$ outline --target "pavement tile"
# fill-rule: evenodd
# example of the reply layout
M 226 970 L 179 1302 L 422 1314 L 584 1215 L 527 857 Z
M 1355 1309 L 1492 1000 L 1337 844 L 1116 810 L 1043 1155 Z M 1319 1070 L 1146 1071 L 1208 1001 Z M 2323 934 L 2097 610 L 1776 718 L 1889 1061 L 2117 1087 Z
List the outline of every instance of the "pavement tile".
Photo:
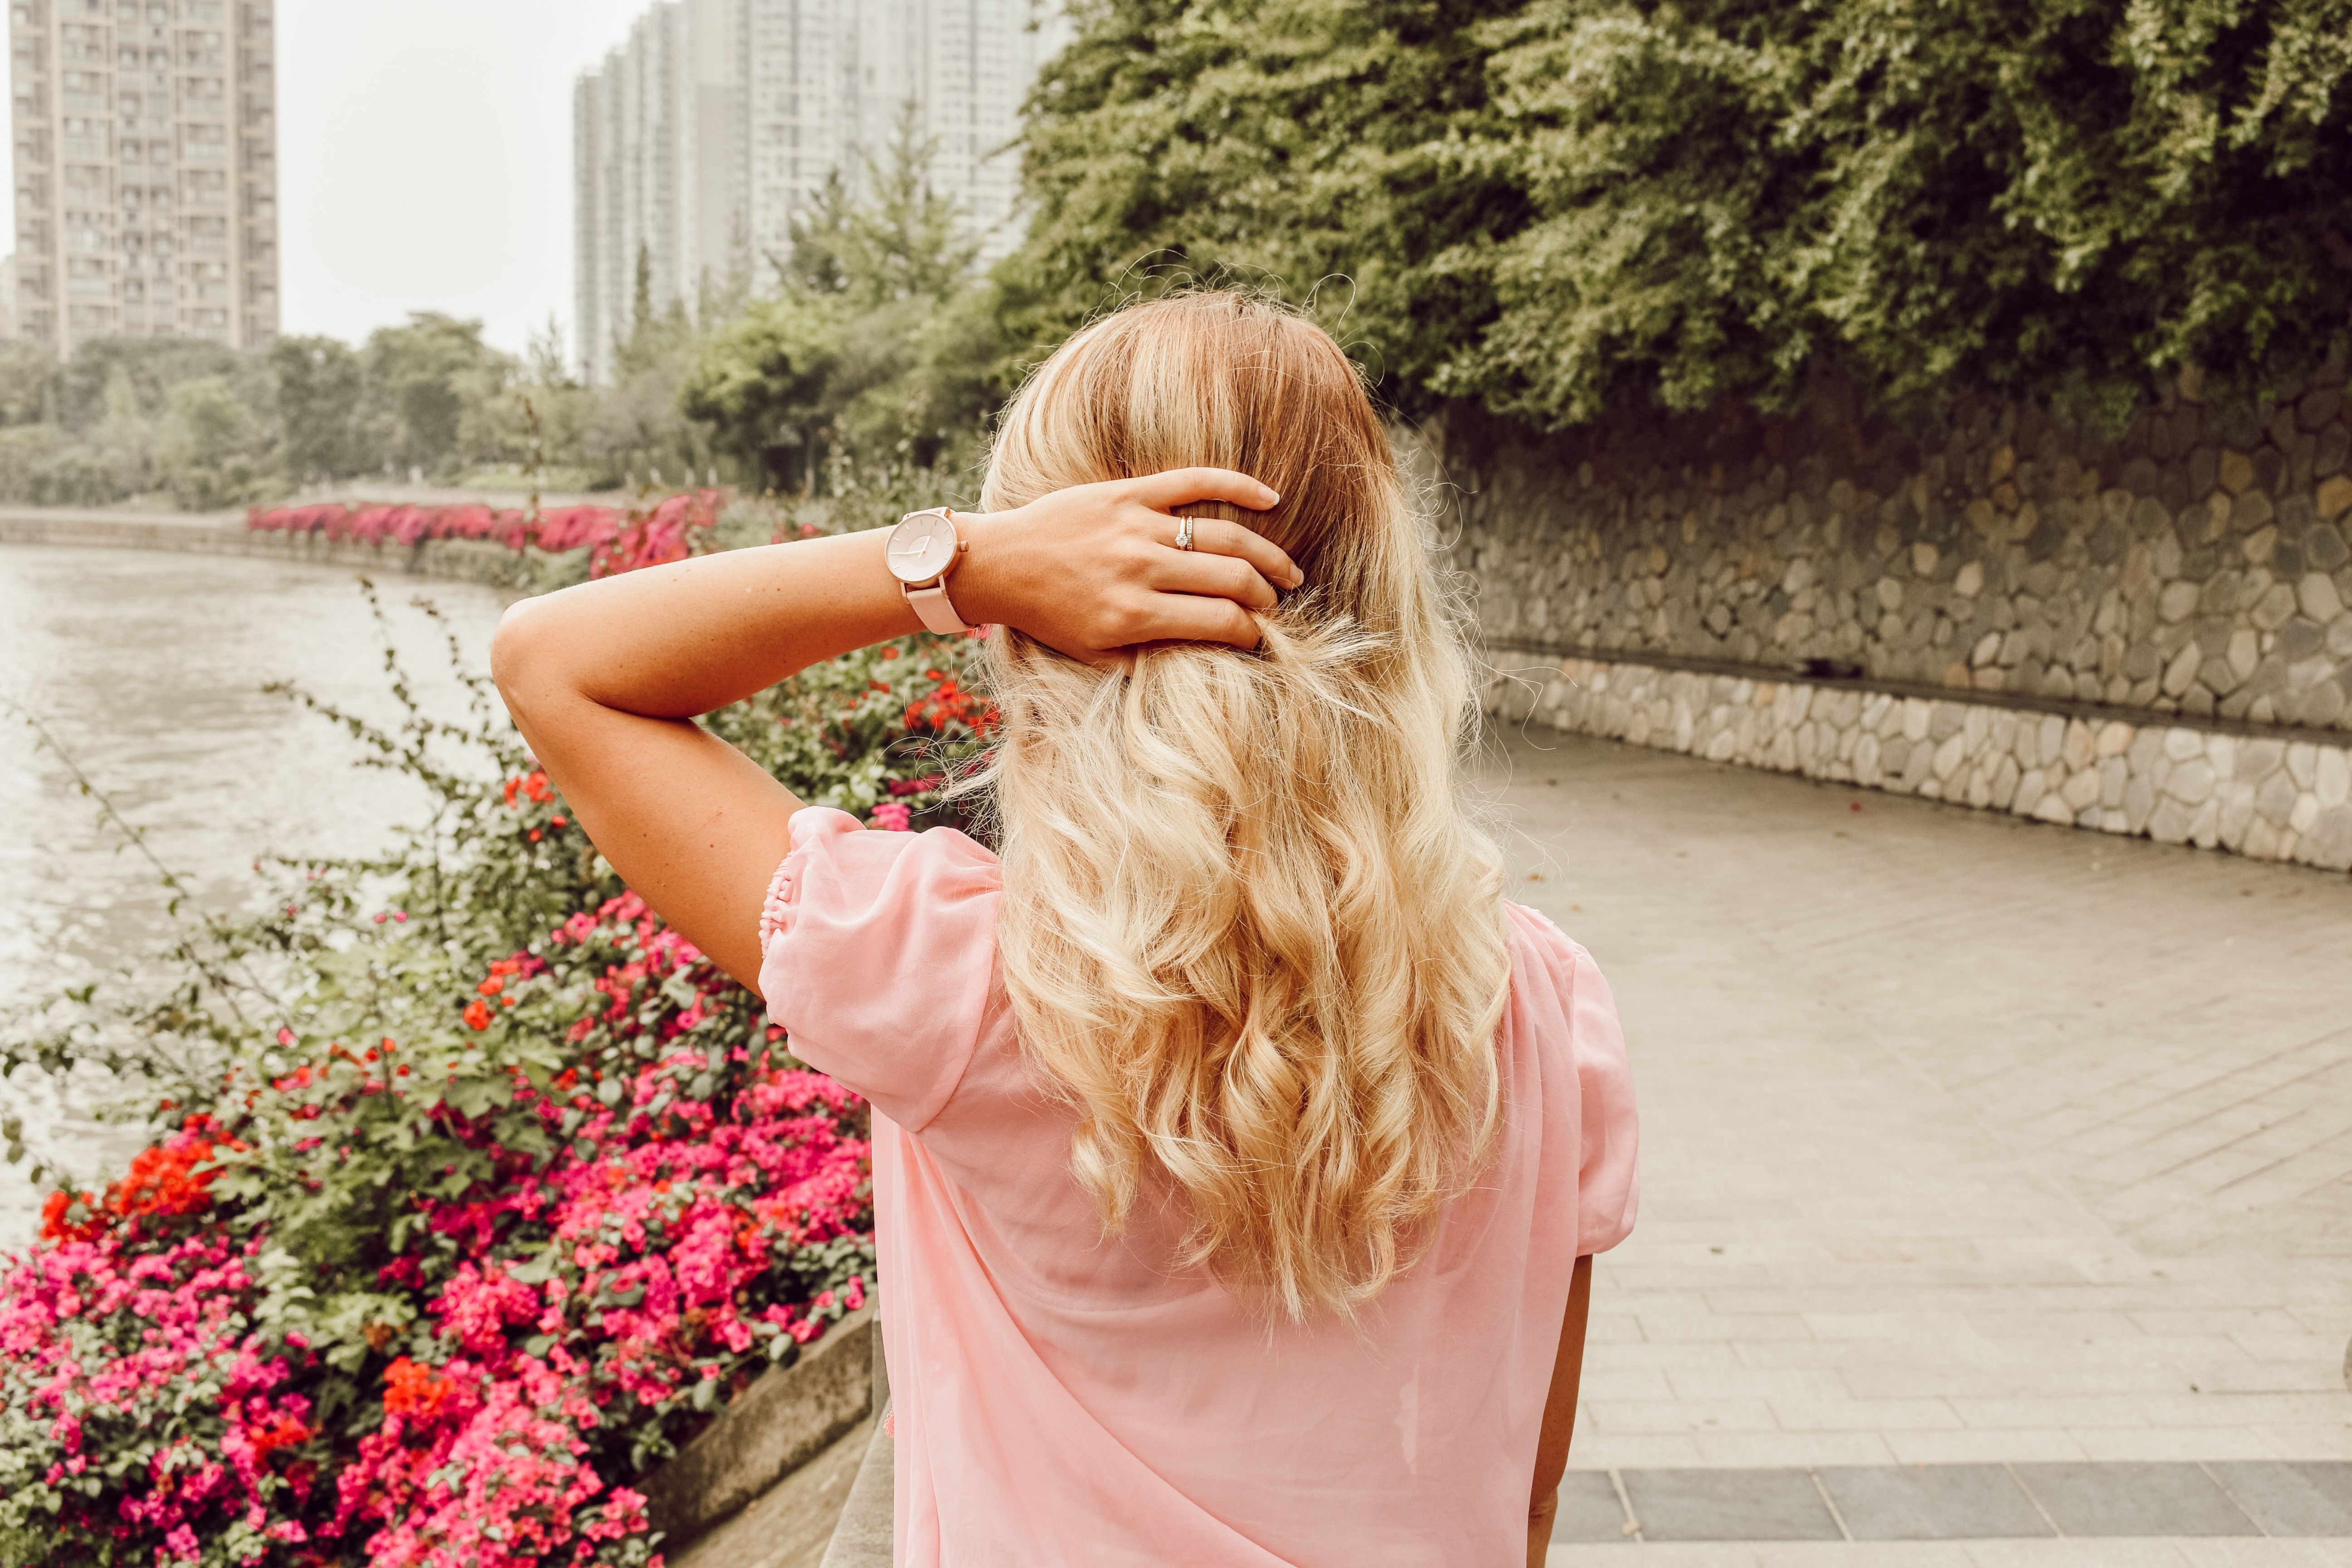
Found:
M 2061 1464 L 2020 1464 L 2012 1467 L 2020 1480 L 2066 1537 L 2154 1536 L 2160 1537 L 2252 1535 L 2260 1531 L 2200 1467 L 2187 1463 Z
M 2207 1467 L 2231 1496 L 2273 1537 L 2352 1537 L 2352 1462 L 2224 1462 Z
M 1897 1462 L 1904 1464 L 1997 1463 L 2013 1461 L 2073 1462 L 2088 1457 L 2074 1435 L 2066 1432 L 2037 1429 L 1942 1432 L 1914 1432 L 1887 1434 L 1887 1442 Z
M 1816 1473 L 1855 1541 L 1948 1540 L 2048 1536 L 2055 1533 L 2005 1466 L 1997 1464 L 1952 1464 L 1929 1466 L 1823 1467 Z
M 2088 1459 L 2105 1462 L 2156 1461 L 2197 1462 L 2212 1459 L 2256 1460 L 2275 1458 L 2280 1451 L 2261 1427 L 2207 1427 L 2186 1428 L 2113 1426 L 2077 1428 L 2070 1432 Z
M 1559 1507 L 1550 1540 L 1556 1542 L 1632 1542 L 1624 1507 L 1611 1474 L 1605 1470 L 1575 1469 L 1565 1473 L 1559 1494 Z
M 1803 1467 L 1822 1465 L 1883 1465 L 1895 1462 L 1885 1434 L 1878 1432 L 1754 1433 L 1701 1431 L 1694 1438 L 1702 1464 L 1724 1467 Z
M 1644 1215 L 1631 1239 L 1599 1263 L 1590 1364 L 1635 1374 L 1595 1382 L 1596 1425 L 1579 1435 L 1579 1467 L 1956 1462 L 2352 1460 L 2352 1401 L 2337 1381 L 2352 1324 L 2352 1044 L 2340 988 L 2352 879 L 1733 769 L 1612 742 L 1534 731 L 1497 739 L 1487 756 L 1521 897 L 1592 950 L 1617 996 L 1643 1100 Z M 2329 1538 L 1968 1542 L 1969 1563 L 2182 1564 L 2302 1563 Z M 1961 1543 L 1643 1543 L 1689 1563 L 1761 1563 L 1770 1552 L 1881 1568 L 1895 1552 Z M 1689 1404 L 1680 1431 L 1610 1433 L 1611 1406 Z M 1725 1409 L 1767 1403 L 1780 1430 L 1726 1429 Z M 1966 1429 L 1906 1430 L 1921 1406 L 1948 1406 Z M 1881 1429 L 1845 1430 L 1846 1411 L 1884 1401 Z M 1837 1453 L 1849 1440 L 1880 1446 L 1874 1458 Z M 2216 968 L 2215 925 L 2235 941 Z
M 1644 1540 L 1662 1542 L 1717 1541 L 1739 1542 L 1791 1540 L 1841 1541 L 1844 1538 L 1809 1472 L 1794 1468 L 1708 1469 L 1626 1470 L 1621 1475 Z

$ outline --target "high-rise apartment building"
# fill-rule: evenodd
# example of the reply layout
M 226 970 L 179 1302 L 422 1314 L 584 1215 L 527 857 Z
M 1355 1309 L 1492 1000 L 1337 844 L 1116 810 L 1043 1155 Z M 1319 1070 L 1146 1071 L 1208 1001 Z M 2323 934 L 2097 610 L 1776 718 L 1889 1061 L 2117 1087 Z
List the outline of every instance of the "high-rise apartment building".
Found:
M 91 338 L 118 335 L 203 337 L 241 348 L 259 345 L 276 334 L 278 320 L 274 22 L 272 0 L 9 0 L 16 238 L 15 309 L 17 335 L 50 343 L 62 358 Z
M 864 189 L 867 158 L 884 158 L 899 114 L 911 102 L 919 135 L 934 146 L 933 185 L 957 201 L 985 260 L 1004 255 L 1018 240 L 1017 111 L 1042 63 L 1067 39 L 1066 17 L 1052 0 L 658 0 L 600 69 L 582 77 L 575 92 L 576 306 L 582 370 L 591 380 L 609 380 L 614 345 L 632 322 L 640 258 L 656 310 L 680 299 L 693 305 L 704 277 L 748 268 L 759 282 L 789 247 L 791 226 L 836 170 L 854 191 Z

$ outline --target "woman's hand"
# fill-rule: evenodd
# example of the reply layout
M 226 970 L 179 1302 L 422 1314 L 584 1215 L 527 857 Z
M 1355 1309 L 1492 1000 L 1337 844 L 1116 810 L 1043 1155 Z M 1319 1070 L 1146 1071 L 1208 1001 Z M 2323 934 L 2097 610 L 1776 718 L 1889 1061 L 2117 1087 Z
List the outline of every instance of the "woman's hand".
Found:
M 596 846 L 629 884 L 679 931 L 749 985 L 757 984 L 756 925 L 770 873 L 789 847 L 789 817 L 802 804 L 763 770 L 689 721 L 824 659 L 918 629 L 920 622 L 886 564 L 887 530 L 703 555 L 566 589 L 511 606 L 492 645 L 493 672 L 517 724 Z M 967 621 L 1005 623 L 1072 657 L 1101 663 L 1139 642 L 1185 639 L 1255 646 L 1260 635 L 1251 614 L 1276 604 L 1275 584 L 1296 586 L 1301 576 L 1285 553 L 1246 528 L 1213 519 L 1195 520 L 1192 552 L 1176 550 L 1173 507 L 1211 500 L 1262 510 L 1278 499 L 1258 481 L 1223 470 L 1192 469 L 1070 489 L 1003 514 L 957 518 L 970 548 L 948 577 L 951 600 Z
M 1200 468 L 1070 488 L 1001 514 L 957 514 L 956 522 L 970 549 L 947 581 L 950 597 L 967 622 L 1005 624 L 1070 657 L 1097 663 L 1139 643 L 1181 640 L 1216 642 L 1248 648 L 1261 640 L 1255 614 L 1275 607 L 1277 589 L 1298 586 L 1303 575 L 1284 551 L 1239 523 L 1212 518 L 1193 519 L 1191 551 L 1175 545 L 1181 521 L 1171 509 L 1200 501 L 1222 501 L 1260 511 L 1278 503 L 1278 494 L 1254 479 L 1229 470 Z

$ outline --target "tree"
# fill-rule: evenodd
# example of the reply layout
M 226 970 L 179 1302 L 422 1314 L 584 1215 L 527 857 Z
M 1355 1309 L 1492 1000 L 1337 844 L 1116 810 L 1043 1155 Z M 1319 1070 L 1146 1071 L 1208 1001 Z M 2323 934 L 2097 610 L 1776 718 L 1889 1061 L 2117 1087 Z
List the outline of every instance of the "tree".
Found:
M 262 426 L 226 377 L 209 375 L 180 383 L 172 388 L 163 450 L 163 463 L 175 504 L 188 510 L 212 510 L 256 499 L 265 486 L 265 440 Z
M 110 496 L 137 494 L 151 488 L 157 455 L 156 425 L 143 414 L 138 391 L 127 368 L 119 363 L 112 367 L 103 395 L 103 414 L 95 435 L 98 459 L 107 477 Z
M 510 359 L 482 342 L 482 321 L 459 320 L 436 312 L 415 312 L 404 326 L 378 329 L 360 353 L 362 381 L 362 429 L 372 458 L 439 476 L 452 475 L 470 464 L 500 456 L 494 408 L 514 370 Z
M 1072 47 L 1045 70 L 1027 110 L 1024 178 L 1037 219 L 1003 277 L 1010 331 L 1034 353 L 1115 300 L 1200 279 L 1254 281 L 1309 305 L 1407 409 L 1464 395 L 1544 427 L 1632 403 L 1695 409 L 1733 396 L 1777 407 L 1825 371 L 1896 400 L 1961 379 L 2110 404 L 2183 363 L 2253 376 L 2274 352 L 2308 353 L 2310 333 L 2341 331 L 2352 289 L 2352 0 L 1992 0 L 1972 6 L 1872 0 L 1770 6 L 1747 0 L 1087 0 Z
M 0 426 L 9 427 L 55 422 L 58 394 L 58 367 L 48 351 L 38 343 L 22 340 L 0 340 Z
M 1369 367 L 1391 402 L 1428 404 L 1433 374 L 1493 320 L 1496 305 L 1478 258 L 1531 216 L 1524 178 L 1506 162 L 1466 155 L 1504 133 L 1477 26 L 1523 11 L 1522 0 L 1092 0 L 1075 10 L 1075 41 L 1045 68 L 1024 112 L 1024 183 L 1034 216 L 1023 247 L 999 271 L 1008 340 L 1033 361 L 1106 307 L 1201 282 L 1265 289 L 1306 307 Z
M 970 285 L 978 247 L 963 233 L 959 205 L 933 188 L 931 177 L 939 140 L 922 136 L 919 107 L 911 99 L 901 105 L 881 158 L 857 149 L 869 193 L 861 200 L 852 195 L 837 169 L 829 173 L 808 216 L 791 224 L 791 253 L 780 267 L 786 287 L 821 295 L 838 296 L 855 311 L 916 299 L 944 301 Z
M 824 393 L 836 354 L 834 312 L 803 292 L 757 300 L 703 343 L 680 395 L 684 415 L 711 426 L 717 444 L 774 489 L 789 489 L 814 483 L 819 426 L 825 417 Z
M 276 381 L 284 434 L 284 463 L 290 477 L 299 483 L 315 479 L 332 479 L 358 475 L 373 466 L 362 446 L 360 421 L 364 388 L 361 356 L 347 345 L 331 337 L 282 337 L 271 344 L 268 358 Z
M 142 414 L 152 420 L 163 417 L 172 388 L 184 382 L 215 376 L 227 384 L 257 418 L 266 422 L 273 412 L 274 384 L 267 365 L 226 345 L 205 340 L 171 338 L 104 338 L 80 344 L 63 366 L 59 381 L 59 422 L 75 437 L 89 437 L 106 416 L 108 390 L 119 369 L 130 378 Z
M 1005 359 L 992 295 L 974 278 L 977 246 L 963 229 L 959 205 L 932 184 L 937 140 L 924 138 L 914 104 L 903 105 L 880 158 L 862 153 L 863 195 L 835 174 L 793 227 L 791 253 L 776 260 L 780 290 L 708 338 L 684 391 L 686 411 L 713 426 L 719 447 L 778 488 L 813 487 L 834 453 L 863 465 L 932 467 L 976 442 L 1003 386 L 996 370 Z

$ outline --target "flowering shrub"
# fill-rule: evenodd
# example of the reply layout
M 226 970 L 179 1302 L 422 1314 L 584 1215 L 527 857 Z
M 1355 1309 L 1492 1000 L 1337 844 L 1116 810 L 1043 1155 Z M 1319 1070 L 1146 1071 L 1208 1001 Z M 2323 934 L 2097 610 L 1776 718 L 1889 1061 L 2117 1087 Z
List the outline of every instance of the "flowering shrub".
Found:
M 866 1299 L 875 1276 L 865 1106 L 798 1062 L 754 999 L 618 883 L 472 677 L 482 723 L 456 728 L 415 710 L 393 732 L 306 700 L 434 792 L 436 813 L 394 858 L 292 867 L 268 919 L 195 930 L 167 956 L 164 990 L 60 999 L 38 1032 L 0 1039 L 0 1068 L 92 1060 L 153 1084 L 143 1110 L 173 1126 L 103 1191 L 52 1193 L 39 1244 L 0 1266 L 0 1562 L 466 1568 L 659 1562 L 638 1483 L 764 1367 L 787 1363 Z M 956 817 L 944 786 L 995 721 L 958 683 L 961 644 L 919 637 L 834 661 L 709 721 L 804 797 L 898 831 Z M 648 526 L 637 545 L 612 536 L 614 570 L 669 549 Z
M 444 506 L 329 503 L 247 510 L 247 528 L 257 531 L 317 533 L 334 541 L 414 547 L 430 540 L 469 540 L 494 542 L 509 549 L 560 553 L 585 548 L 590 552 L 590 576 L 596 577 L 687 558 L 693 540 L 714 527 L 725 495 L 715 489 L 672 495 L 650 508 L 628 510 L 585 505 L 531 511 L 475 504 Z

